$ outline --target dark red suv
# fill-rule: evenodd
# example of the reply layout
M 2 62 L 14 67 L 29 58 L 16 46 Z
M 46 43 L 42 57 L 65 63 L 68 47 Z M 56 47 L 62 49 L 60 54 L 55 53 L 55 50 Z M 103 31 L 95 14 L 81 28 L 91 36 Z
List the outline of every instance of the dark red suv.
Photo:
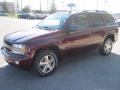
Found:
M 83 11 L 83 12 L 72 14 L 65 12 L 52 14 L 46 18 L 37 25 L 29 30 L 26 30 L 13 33 L 5 36 L 4 40 L 4 44 L 1 50 L 4 56 L 5 56 L 5 60 L 10 64 L 14 66 L 28 68 L 34 67 L 34 70 L 38 72 L 41 76 L 46 76 L 52 73 L 56 68 L 61 57 L 62 57 L 70 50 L 74 48 L 81 48 L 87 46 L 97 45 L 99 46 L 99 50 L 102 55 L 109 55 L 111 51 L 113 43 L 117 41 L 118 35 L 118 29 L 116 25 L 113 16 L 104 11 L 91 11 L 93 12 L 87 11 Z

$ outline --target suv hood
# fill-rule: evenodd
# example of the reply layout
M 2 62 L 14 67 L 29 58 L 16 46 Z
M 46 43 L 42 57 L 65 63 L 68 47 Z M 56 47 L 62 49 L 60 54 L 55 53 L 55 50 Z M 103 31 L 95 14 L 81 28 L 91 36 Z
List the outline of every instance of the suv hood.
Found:
M 38 37 L 52 33 L 58 31 L 56 30 L 54 31 L 50 30 L 52 31 L 48 30 L 43 30 L 34 28 L 30 28 L 32 29 L 20 31 L 13 33 L 9 34 L 5 37 L 5 41 L 12 43 L 20 43 L 25 41 L 30 40 L 34 38 Z

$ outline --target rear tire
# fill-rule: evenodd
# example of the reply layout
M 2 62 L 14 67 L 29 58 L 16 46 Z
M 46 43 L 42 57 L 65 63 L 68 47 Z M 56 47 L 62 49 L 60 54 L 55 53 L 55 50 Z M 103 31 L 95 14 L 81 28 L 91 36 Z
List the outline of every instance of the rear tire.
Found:
M 39 52 L 35 59 L 35 61 L 33 67 L 34 65 L 34 69 L 40 76 L 44 77 L 49 75 L 53 73 L 57 67 L 58 65 L 58 57 L 57 56 L 53 51 L 49 50 L 44 50 L 46 51 Z
M 103 45 L 101 47 L 100 51 L 101 55 L 106 56 L 104 55 L 109 55 L 111 52 L 113 44 L 113 40 L 112 42 L 111 38 L 106 38 L 104 41 Z

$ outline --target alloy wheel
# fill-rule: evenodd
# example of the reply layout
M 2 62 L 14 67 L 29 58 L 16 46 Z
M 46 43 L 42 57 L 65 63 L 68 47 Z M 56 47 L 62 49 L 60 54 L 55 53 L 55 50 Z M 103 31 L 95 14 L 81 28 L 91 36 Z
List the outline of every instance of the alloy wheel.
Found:
M 44 57 L 40 60 L 39 65 L 39 70 L 44 73 L 48 73 L 52 71 L 54 69 L 55 65 L 55 58 L 51 55 L 47 55 L 43 56 Z
M 105 42 L 104 46 L 104 50 L 107 54 L 111 52 L 112 47 L 112 43 L 109 39 Z

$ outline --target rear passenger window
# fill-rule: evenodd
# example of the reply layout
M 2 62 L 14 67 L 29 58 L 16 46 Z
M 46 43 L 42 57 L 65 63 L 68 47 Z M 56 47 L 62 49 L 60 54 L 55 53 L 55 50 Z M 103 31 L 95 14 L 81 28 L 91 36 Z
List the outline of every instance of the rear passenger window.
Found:
M 114 25 L 115 23 L 115 21 L 112 15 L 108 14 L 104 14 L 102 15 L 104 19 L 105 25 Z
M 99 27 L 104 26 L 104 22 L 101 15 L 94 13 L 90 14 L 87 15 L 88 19 L 88 24 L 90 28 L 95 28 Z

